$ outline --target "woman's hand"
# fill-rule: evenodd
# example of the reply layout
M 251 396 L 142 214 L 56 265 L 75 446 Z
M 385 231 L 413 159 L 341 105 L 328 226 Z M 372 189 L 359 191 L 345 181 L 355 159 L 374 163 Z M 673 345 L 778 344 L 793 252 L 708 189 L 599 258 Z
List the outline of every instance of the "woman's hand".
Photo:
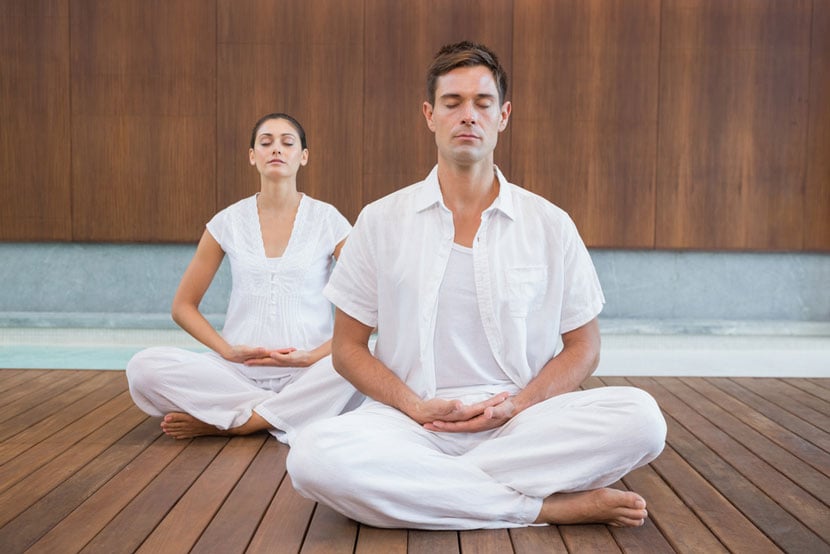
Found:
M 237 363 L 246 363 L 248 360 L 264 358 L 269 356 L 269 350 L 262 347 L 252 347 L 244 345 L 231 345 L 227 351 L 220 353 L 225 360 Z
M 313 365 L 319 359 L 310 352 L 290 347 L 267 351 L 265 355 L 252 359 L 248 359 L 244 363 L 249 366 L 267 366 L 290 367 L 307 367 Z

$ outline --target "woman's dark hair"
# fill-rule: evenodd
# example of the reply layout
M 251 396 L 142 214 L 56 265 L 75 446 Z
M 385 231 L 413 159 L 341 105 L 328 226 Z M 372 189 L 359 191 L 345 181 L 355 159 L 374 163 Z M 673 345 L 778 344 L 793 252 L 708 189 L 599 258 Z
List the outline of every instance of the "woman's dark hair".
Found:
M 508 86 L 506 73 L 494 52 L 483 45 L 467 41 L 446 45 L 439 50 L 427 72 L 427 101 L 434 106 L 438 78 L 459 67 L 484 66 L 491 70 L 498 89 L 500 105 L 505 101 Z
M 254 148 L 256 139 L 257 133 L 261 126 L 267 121 L 275 119 L 282 119 L 287 121 L 294 127 L 298 134 L 300 139 L 302 148 L 306 150 L 307 146 L 306 134 L 302 126 L 296 119 L 289 115 L 284 113 L 273 113 L 262 116 L 256 123 L 253 128 L 250 141 L 250 148 Z

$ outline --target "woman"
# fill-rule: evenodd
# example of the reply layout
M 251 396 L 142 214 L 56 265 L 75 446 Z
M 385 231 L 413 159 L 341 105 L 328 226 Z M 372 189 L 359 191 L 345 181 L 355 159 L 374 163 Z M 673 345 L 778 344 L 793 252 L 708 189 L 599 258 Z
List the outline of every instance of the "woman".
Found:
M 250 162 L 260 173 L 261 191 L 219 212 L 207 224 L 195 254 L 180 283 L 172 304 L 173 320 L 212 351 L 204 354 L 171 347 L 150 348 L 135 355 L 127 365 L 127 376 L 133 401 L 148 414 L 164 417 L 161 426 L 166 435 L 180 439 L 210 434 L 241 435 L 267 430 L 287 444 L 301 427 L 320 418 L 335 416 L 363 399 L 331 366 L 332 307 L 322 295 L 332 265 L 350 230 L 350 224 L 334 207 L 299 193 L 296 184 L 297 171 L 309 161 L 306 139 L 302 126 L 292 117 L 281 113 L 264 115 L 253 128 L 249 153 Z M 224 327 L 221 336 L 197 309 L 225 255 L 229 256 L 233 285 Z

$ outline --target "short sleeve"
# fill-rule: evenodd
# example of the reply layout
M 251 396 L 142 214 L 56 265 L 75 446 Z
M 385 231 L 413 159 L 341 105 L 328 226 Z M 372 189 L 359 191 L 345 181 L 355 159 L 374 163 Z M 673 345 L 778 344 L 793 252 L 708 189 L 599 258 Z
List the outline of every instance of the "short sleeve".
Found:
M 578 233 L 575 224 L 568 218 L 565 231 L 564 260 L 564 290 L 560 332 L 566 333 L 582 326 L 594 319 L 601 311 L 605 300 L 595 268 L 585 245 Z
M 224 209 L 213 216 L 206 225 L 207 230 L 222 248 L 226 253 L 228 250 L 227 242 L 229 239 L 230 230 L 229 229 L 230 225 L 228 213 L 228 209 Z
M 329 220 L 329 224 L 331 228 L 332 235 L 335 245 L 338 244 L 348 236 L 351 231 L 352 227 L 348 220 L 334 207 L 332 206 L 330 211 Z
M 367 213 L 368 208 L 362 211 L 346 242 L 323 294 L 338 308 L 367 326 L 372 327 L 377 326 L 378 303 L 377 299 L 378 279 L 375 240 L 371 218 Z

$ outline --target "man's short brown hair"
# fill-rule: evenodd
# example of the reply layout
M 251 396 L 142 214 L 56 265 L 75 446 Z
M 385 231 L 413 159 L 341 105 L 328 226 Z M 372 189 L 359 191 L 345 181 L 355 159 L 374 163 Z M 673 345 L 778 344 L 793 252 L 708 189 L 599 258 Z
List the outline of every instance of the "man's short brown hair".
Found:
M 484 66 L 490 69 L 493 74 L 499 93 L 499 104 L 504 103 L 507 92 L 507 76 L 496 55 L 492 50 L 483 45 L 467 41 L 446 45 L 439 50 L 427 72 L 427 99 L 430 104 L 434 105 L 438 78 L 459 67 Z

